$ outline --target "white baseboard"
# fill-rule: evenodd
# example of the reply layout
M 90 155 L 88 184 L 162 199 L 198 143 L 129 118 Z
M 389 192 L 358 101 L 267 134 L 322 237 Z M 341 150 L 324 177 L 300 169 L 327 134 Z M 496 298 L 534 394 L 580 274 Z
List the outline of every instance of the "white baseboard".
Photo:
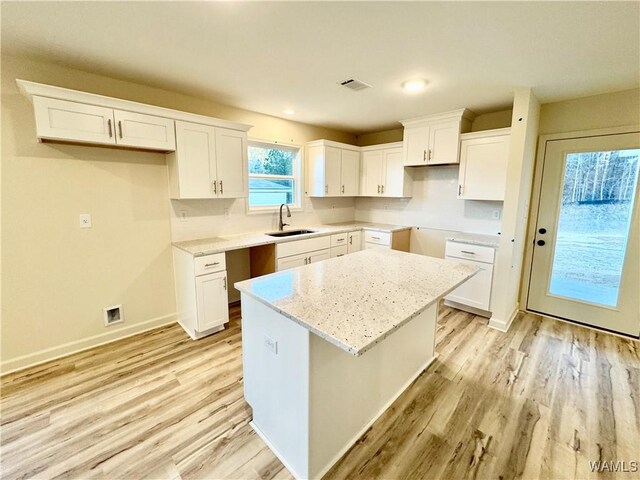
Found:
M 489 322 L 489 327 L 496 329 L 500 331 L 505 332 L 509 329 L 513 321 L 517 315 L 519 311 L 517 305 L 507 321 L 502 320 L 492 316 Z
M 36 352 L 11 359 L 0 363 L 0 374 L 3 375 L 24 369 L 102 345 L 126 338 L 158 327 L 177 322 L 177 315 L 176 313 L 155 318 L 142 322 L 122 327 L 115 330 L 57 346 L 41 350 Z

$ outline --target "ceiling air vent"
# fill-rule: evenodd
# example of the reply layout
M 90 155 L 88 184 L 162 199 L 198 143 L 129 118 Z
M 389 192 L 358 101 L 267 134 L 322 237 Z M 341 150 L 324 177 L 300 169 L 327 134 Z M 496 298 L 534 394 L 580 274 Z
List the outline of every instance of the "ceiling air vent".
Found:
M 343 81 L 339 82 L 340 85 L 345 87 L 354 91 L 358 91 L 363 90 L 369 88 L 371 88 L 371 85 L 369 85 L 359 80 L 351 78 Z

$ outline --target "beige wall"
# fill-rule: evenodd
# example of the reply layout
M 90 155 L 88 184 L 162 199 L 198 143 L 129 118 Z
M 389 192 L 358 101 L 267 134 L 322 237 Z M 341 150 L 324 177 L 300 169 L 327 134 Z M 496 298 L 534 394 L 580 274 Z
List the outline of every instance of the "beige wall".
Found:
M 578 131 L 640 124 L 640 89 L 633 89 L 624 91 L 580 98 L 566 101 L 545 104 L 541 105 L 540 128 L 540 135 Z
M 174 320 L 175 313 L 171 243 L 171 204 L 168 198 L 166 160 L 163 154 L 102 148 L 37 143 L 33 113 L 30 102 L 18 92 L 15 79 L 20 78 L 253 124 L 249 135 L 301 144 L 313 139 L 324 138 L 355 143 L 354 136 L 220 105 L 200 99 L 19 58 L 3 57 L 2 62 L 2 294 L 1 355 L 3 372 L 12 369 L 106 341 Z M 323 219 L 353 219 L 352 201 L 336 204 L 318 202 Z M 126 322 L 106 328 L 101 317 L 103 307 L 121 303 L 124 307 Z M 209 219 L 214 225 L 219 208 L 215 201 L 197 202 L 197 209 L 216 212 Z M 78 229 L 80 213 L 90 213 L 93 218 L 93 229 Z M 267 215 L 248 224 L 257 226 L 271 225 L 272 216 Z M 315 218 L 315 203 L 309 202 L 304 213 L 307 218 Z M 232 211 L 247 225 L 243 209 L 231 204 Z

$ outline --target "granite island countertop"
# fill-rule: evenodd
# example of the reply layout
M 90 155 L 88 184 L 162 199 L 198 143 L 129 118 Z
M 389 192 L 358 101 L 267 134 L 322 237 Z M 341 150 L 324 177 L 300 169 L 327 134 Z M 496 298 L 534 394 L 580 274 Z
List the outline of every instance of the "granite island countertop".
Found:
M 459 243 L 464 243 L 468 244 L 473 245 L 485 246 L 498 249 L 499 245 L 500 237 L 499 235 L 480 234 L 464 233 L 461 232 L 454 235 L 447 237 L 447 240 Z
M 341 223 L 287 228 L 293 230 L 300 228 L 313 230 L 313 233 L 299 235 L 288 237 L 271 237 L 264 233 L 247 233 L 176 242 L 172 245 L 196 256 L 201 256 L 257 246 L 271 244 L 282 243 L 357 230 L 369 230 L 382 231 L 391 233 L 410 229 L 413 227 L 363 222 L 347 222 Z
M 235 283 L 236 289 L 250 296 L 340 348 L 355 356 L 359 356 L 478 272 L 478 268 L 453 261 L 418 255 L 392 250 L 375 250 L 371 249 L 332 259 Z

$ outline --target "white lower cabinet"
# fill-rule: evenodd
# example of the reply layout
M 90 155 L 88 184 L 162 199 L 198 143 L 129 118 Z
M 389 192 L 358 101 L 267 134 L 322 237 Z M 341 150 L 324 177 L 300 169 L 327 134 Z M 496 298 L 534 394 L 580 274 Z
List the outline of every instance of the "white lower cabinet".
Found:
M 224 329 L 224 325 L 229 322 L 228 305 L 228 289 L 225 254 L 221 253 L 197 257 L 174 246 L 173 250 L 178 321 L 183 328 L 194 340 Z
M 325 249 L 312 252 L 308 252 L 288 257 L 280 258 L 277 259 L 277 271 L 281 271 L 314 263 L 331 258 L 330 249 Z
M 391 233 L 387 232 L 367 230 L 364 233 L 364 249 L 391 249 Z
M 347 245 L 348 253 L 351 253 L 362 250 L 362 231 L 355 231 L 347 233 Z
M 493 274 L 493 266 L 495 250 L 491 247 L 482 246 L 457 242 L 447 241 L 445 251 L 445 258 L 457 262 L 478 267 L 480 271 L 470 279 L 445 297 L 445 303 L 455 302 L 455 307 L 466 306 L 483 312 L 471 311 L 475 313 L 490 312 L 491 290 Z
M 345 255 L 348 254 L 348 248 L 347 244 L 342 246 L 336 247 L 332 247 L 330 251 L 330 256 L 331 258 L 340 257 Z

